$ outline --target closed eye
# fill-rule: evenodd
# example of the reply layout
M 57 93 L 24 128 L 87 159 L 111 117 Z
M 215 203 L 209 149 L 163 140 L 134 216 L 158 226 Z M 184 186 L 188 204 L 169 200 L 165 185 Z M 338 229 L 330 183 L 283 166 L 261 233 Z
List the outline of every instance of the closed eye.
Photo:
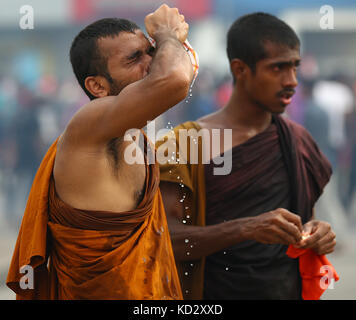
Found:
M 127 57 L 127 59 L 129 63 L 134 61 L 141 57 L 142 55 L 142 51 L 138 50 L 134 52 L 134 53 Z

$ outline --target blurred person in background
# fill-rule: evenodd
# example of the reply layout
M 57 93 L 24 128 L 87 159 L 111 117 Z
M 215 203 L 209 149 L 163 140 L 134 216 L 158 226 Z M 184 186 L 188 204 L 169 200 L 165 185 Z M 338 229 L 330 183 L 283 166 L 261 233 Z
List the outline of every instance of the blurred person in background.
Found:
M 195 121 L 189 121 L 174 128 L 177 151 L 179 146 L 178 133 L 180 129 L 232 129 L 232 150 L 224 150 L 232 153 L 232 172 L 227 175 L 214 175 L 212 162 L 206 165 L 189 163 L 190 153 L 186 154 L 188 164 L 161 164 L 161 188 L 183 292 L 184 299 L 302 299 L 302 288 L 298 259 L 291 258 L 285 253 L 291 244 L 311 249 L 315 256 L 333 252 L 335 244 L 335 235 L 329 223 L 314 219 L 314 205 L 331 176 L 331 166 L 310 135 L 303 127 L 280 116 L 291 102 L 297 83 L 297 68 L 300 62 L 300 42 L 296 34 L 286 23 L 271 15 L 263 13 L 245 15 L 234 22 L 227 35 L 227 51 L 234 82 L 232 95 L 226 105 L 218 111 Z M 212 142 L 198 139 L 199 153 L 202 149 L 202 144 Z M 304 233 L 310 235 L 308 239 L 301 239 Z M 212 159 L 219 154 L 212 154 Z
M 349 155 L 350 159 L 349 164 L 349 171 L 348 188 L 346 196 L 346 205 L 349 215 L 356 219 L 356 157 L 356 82 L 355 80 L 352 87 L 354 96 L 354 103 L 351 111 L 346 114 L 345 124 L 346 128 L 346 133 L 348 142 L 349 150 Z
M 134 138 L 145 140 L 144 150 L 135 151 L 141 162 L 128 164 L 124 155 L 126 147 L 141 142 L 124 139 L 127 130 L 144 127 L 147 123 L 186 97 L 194 75 L 190 58 L 183 46 L 188 34 L 188 25 L 177 9 L 163 5 L 144 19 L 148 35 L 156 41 L 156 49 L 136 24 L 125 19 L 103 19 L 95 22 L 85 28 L 75 37 L 70 50 L 71 63 L 78 82 L 91 100 L 75 114 L 61 135 L 51 146 L 42 162 L 32 186 L 7 279 L 7 285 L 17 293 L 18 299 L 181 299 L 181 292 L 159 187 L 159 165 L 148 163 L 150 145 L 140 129 L 135 129 Z M 34 287 L 27 291 L 20 286 L 21 268 L 24 264 L 34 268 Z
M 351 89 L 343 82 L 341 77 L 334 75 L 328 80 L 320 80 L 315 83 L 313 90 L 313 99 L 319 106 L 327 112 L 329 118 L 330 128 L 328 138 L 330 147 L 332 150 L 332 154 L 330 154 L 330 161 L 335 170 L 337 167 L 339 154 L 346 143 L 345 120 L 345 113 L 351 112 L 353 104 L 353 95 Z
M 332 166 L 333 170 L 333 174 L 328 184 L 325 188 L 324 193 L 317 205 L 318 216 L 332 224 L 338 236 L 341 247 L 345 240 L 347 225 L 348 224 L 346 210 L 345 206 L 342 200 L 347 191 L 347 183 L 343 179 L 343 170 L 345 166 L 345 152 L 347 145 L 346 125 L 345 124 L 346 114 L 351 111 L 354 101 L 354 97 L 345 77 L 335 73 L 326 80 L 320 80 L 316 81 L 313 87 L 313 101 L 328 114 L 329 125 L 328 144 L 329 146 L 327 155 Z
M 327 158 L 331 162 L 334 158 L 331 153 L 331 147 L 329 141 L 330 124 L 329 118 L 327 112 L 316 103 L 314 99 L 313 94 L 314 81 L 310 80 L 304 80 L 301 85 L 302 89 L 304 109 L 304 126 L 309 132 Z

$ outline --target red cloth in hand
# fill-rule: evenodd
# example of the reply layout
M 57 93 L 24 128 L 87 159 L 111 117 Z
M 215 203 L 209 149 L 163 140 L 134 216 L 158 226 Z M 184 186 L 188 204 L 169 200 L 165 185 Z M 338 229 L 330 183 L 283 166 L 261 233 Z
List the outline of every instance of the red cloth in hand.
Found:
M 289 257 L 294 258 L 299 258 L 299 269 L 302 280 L 302 298 L 305 300 L 319 300 L 321 296 L 329 285 L 330 285 L 331 279 L 338 281 L 339 277 L 335 269 L 326 257 L 325 255 L 318 255 L 311 249 L 303 249 L 297 248 L 290 244 L 286 253 Z

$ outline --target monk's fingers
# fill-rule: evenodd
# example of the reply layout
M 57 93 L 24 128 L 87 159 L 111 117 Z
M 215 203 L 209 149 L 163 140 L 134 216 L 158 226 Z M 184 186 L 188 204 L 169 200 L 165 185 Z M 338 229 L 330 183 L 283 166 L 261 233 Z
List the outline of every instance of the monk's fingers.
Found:
M 303 225 L 303 234 L 308 235 L 309 235 L 315 231 L 314 225 L 312 220 L 308 222 Z
M 301 233 L 303 230 L 301 218 L 300 216 L 289 211 L 283 208 L 278 208 L 280 209 L 277 209 L 284 218 L 288 221 L 296 225 L 296 226 L 299 230 Z
M 313 228 L 312 232 L 306 239 L 302 240 L 301 245 L 301 247 L 305 248 L 309 248 L 316 247 L 318 242 L 322 239 L 325 239 L 322 241 L 328 241 L 333 238 L 335 238 L 335 234 L 331 229 L 330 223 L 315 221 L 313 223 Z
M 335 239 L 332 243 L 319 244 L 315 246 L 310 248 L 311 249 L 317 254 L 319 255 L 323 255 L 328 254 L 333 252 L 336 244 L 336 243 Z
M 299 228 L 292 222 L 290 222 L 283 217 L 279 217 L 275 222 L 277 226 L 281 229 L 282 232 L 287 234 L 294 239 L 292 241 L 288 243 L 298 243 L 301 239 L 301 233 Z
M 270 232 L 274 235 L 275 241 L 274 243 L 278 243 L 287 244 L 285 245 L 293 244 L 297 242 L 295 237 L 291 231 L 290 230 L 292 230 L 292 226 L 289 231 L 288 231 L 285 230 L 286 226 L 282 227 L 277 225 L 275 225 L 271 228 Z
M 331 231 L 326 235 L 318 240 L 317 242 L 310 246 L 310 248 L 314 250 L 316 253 L 320 255 L 329 253 L 333 251 L 336 244 L 336 238 L 335 233 Z
M 320 255 L 324 255 L 332 253 L 334 251 L 336 244 L 336 240 L 335 243 L 331 244 L 330 245 L 325 247 L 324 249 L 325 250 L 318 254 Z

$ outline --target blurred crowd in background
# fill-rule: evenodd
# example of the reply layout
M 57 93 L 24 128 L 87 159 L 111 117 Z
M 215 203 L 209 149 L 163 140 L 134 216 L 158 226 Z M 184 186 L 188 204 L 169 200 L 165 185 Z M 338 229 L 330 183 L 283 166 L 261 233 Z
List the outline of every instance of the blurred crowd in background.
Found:
M 15 231 L 19 227 L 32 181 L 46 150 L 61 133 L 70 119 L 79 108 L 89 101 L 77 83 L 71 70 L 68 54 L 71 42 L 78 31 L 91 22 L 102 17 L 114 16 L 116 11 L 111 10 L 119 5 L 123 17 L 136 21 L 143 27 L 143 16 L 157 8 L 163 1 L 133 1 L 128 10 L 121 1 L 105 1 L 106 7 L 95 7 L 95 1 L 63 1 L 76 6 L 77 18 L 70 21 L 43 22 L 36 20 L 36 5 L 51 6 L 44 1 L 33 1 L 35 24 L 34 30 L 21 30 L 17 24 L 0 25 L 0 133 L 0 213 Z M 302 41 L 302 62 L 299 72 L 299 85 L 292 103 L 285 114 L 308 129 L 332 164 L 334 175 L 327 194 L 338 211 L 330 213 L 329 219 L 345 223 L 356 217 L 356 71 L 355 65 L 356 47 L 350 47 L 350 43 L 356 43 L 356 29 L 352 21 L 340 30 L 335 19 L 335 30 L 323 30 L 319 28 L 320 7 L 324 3 L 315 1 L 311 7 L 307 1 L 299 1 L 300 8 L 314 13 L 316 27 L 296 30 Z M 230 24 L 239 16 L 248 12 L 261 11 L 269 12 L 282 18 L 290 16 L 294 9 L 288 7 L 288 1 L 271 1 L 276 5 L 267 6 L 260 1 L 239 1 L 221 0 L 191 1 L 191 8 L 188 1 L 165 1 L 170 5 L 179 7 L 190 24 L 191 35 L 190 42 L 197 51 L 201 59 L 199 74 L 189 98 L 159 117 L 159 123 L 162 128 L 169 124 L 174 126 L 188 120 L 194 120 L 204 115 L 218 110 L 226 104 L 231 93 L 232 81 L 225 51 L 225 34 Z M 356 10 L 356 7 L 341 1 L 328 1 L 334 5 L 335 16 L 342 11 Z M 296 18 L 290 19 L 291 27 L 297 27 Z M 298 21 L 305 22 L 301 11 Z M 338 44 L 331 42 L 337 36 Z M 19 19 L 18 8 L 15 13 Z

